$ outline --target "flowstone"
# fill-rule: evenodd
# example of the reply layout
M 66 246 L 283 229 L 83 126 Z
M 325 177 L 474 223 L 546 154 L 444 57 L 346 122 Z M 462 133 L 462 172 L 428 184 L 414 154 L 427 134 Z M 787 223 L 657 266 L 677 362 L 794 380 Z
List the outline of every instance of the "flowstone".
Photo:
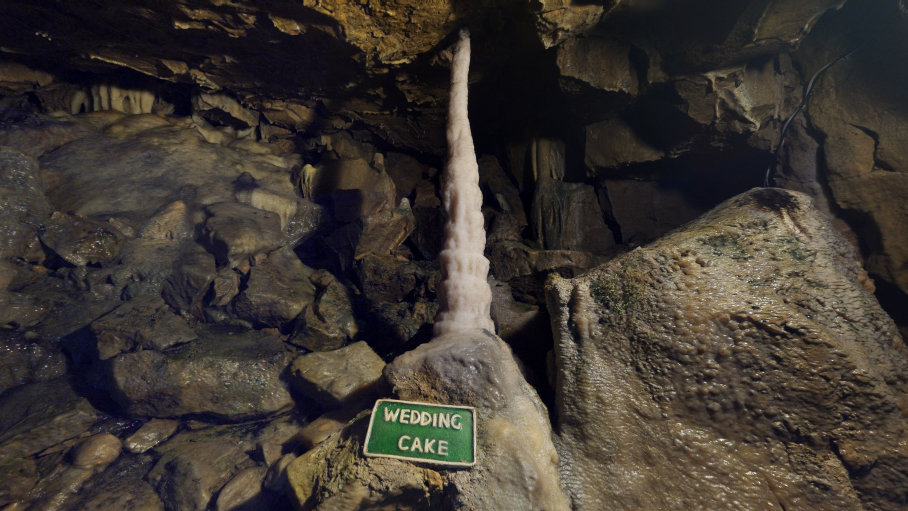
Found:
M 902 337 L 867 288 L 871 286 L 851 247 L 814 208 L 808 196 L 780 189 L 755 189 L 728 200 L 699 219 L 645 247 L 634 250 L 574 280 L 553 278 L 547 292 L 556 345 L 558 432 L 556 443 L 561 459 L 561 472 L 576 510 L 619 509 L 788 509 L 903 509 L 908 485 L 905 450 L 908 359 Z

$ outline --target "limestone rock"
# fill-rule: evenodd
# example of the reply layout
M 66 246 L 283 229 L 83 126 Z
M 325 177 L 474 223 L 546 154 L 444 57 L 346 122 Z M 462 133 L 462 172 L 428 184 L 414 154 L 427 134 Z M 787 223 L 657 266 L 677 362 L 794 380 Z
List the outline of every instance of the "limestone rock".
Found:
M 166 240 L 177 240 L 189 238 L 193 235 L 192 226 L 190 222 L 189 213 L 187 206 L 183 200 L 177 200 L 167 205 L 153 216 L 143 225 L 139 233 L 140 237 L 145 239 Z
M 618 167 L 625 164 L 654 161 L 664 157 L 664 152 L 654 147 L 640 138 L 627 123 L 620 119 L 610 119 L 585 126 L 585 164 L 592 169 L 611 168 Z
M 193 98 L 193 109 L 207 121 L 217 126 L 228 126 L 237 130 L 243 130 L 258 126 L 259 122 L 258 112 L 254 112 L 244 107 L 235 99 L 225 94 L 214 94 L 202 93 Z
M 214 330 L 199 332 L 200 339 L 164 353 L 148 350 L 120 355 L 110 360 L 109 373 L 111 392 L 114 398 L 130 415 L 150 417 L 173 417 L 188 414 L 206 414 L 226 420 L 240 420 L 271 415 L 292 407 L 292 400 L 280 376 L 291 359 L 279 338 L 262 332 L 224 332 Z
M 160 296 L 154 295 L 143 295 L 127 302 L 92 323 L 91 327 L 96 339 L 97 352 L 99 360 L 105 360 L 124 352 L 140 349 L 151 349 L 160 351 L 175 345 L 187 343 L 198 337 L 184 320 L 171 312 Z
M 115 436 L 109 433 L 103 433 L 91 437 L 77 445 L 70 454 L 72 463 L 76 468 L 92 469 L 97 471 L 101 470 L 116 460 L 120 453 L 122 446 L 121 441 Z
M 169 306 L 185 314 L 190 314 L 200 318 L 204 299 L 216 275 L 216 259 L 201 246 L 195 243 L 189 243 L 183 246 L 179 252 L 179 258 L 175 260 L 172 272 L 166 278 L 162 285 L 162 296 Z
M 562 490 L 558 470 L 558 456 L 551 442 L 551 431 L 546 410 L 533 389 L 524 380 L 510 350 L 505 343 L 491 333 L 478 331 L 445 335 L 400 356 L 385 368 L 385 376 L 399 399 L 473 406 L 477 408 L 477 448 L 481 462 L 468 471 L 447 471 L 442 477 L 448 487 L 449 501 L 453 507 L 476 509 L 571 509 L 568 500 Z
M 0 152 L 0 232 L 4 233 L 0 241 L 0 259 L 6 260 L 12 257 L 26 257 L 39 248 L 37 244 L 37 232 L 40 225 L 52 212 L 42 191 L 37 161 L 19 152 L 3 148 Z
M 304 265 L 292 250 L 284 248 L 272 252 L 264 262 L 252 268 L 246 283 L 246 289 L 236 298 L 233 308 L 238 316 L 253 322 L 279 328 L 293 320 L 308 306 L 315 302 L 316 288 L 310 279 L 314 270 Z
M 539 183 L 534 200 L 531 220 L 537 239 L 546 249 L 561 250 L 576 250 L 602 253 L 614 246 L 614 237 L 604 220 L 604 215 L 593 186 L 581 183 L 571 183 L 554 180 L 546 180 Z
M 230 511 L 260 508 L 264 508 L 265 498 L 262 492 L 262 484 L 266 471 L 265 467 L 252 467 L 239 472 L 220 490 L 216 502 L 216 511 Z
M 256 452 L 261 460 L 270 466 L 285 453 L 294 451 L 300 445 L 297 436 L 301 433 L 301 428 L 297 419 L 291 415 L 276 418 L 256 433 Z
M 25 498 L 39 481 L 39 474 L 32 455 L 81 435 L 90 429 L 99 417 L 99 413 L 83 398 L 77 395 L 65 378 L 50 381 L 23 385 L 5 392 L 0 397 L 0 466 L 4 467 L 4 477 L 0 478 L 0 503 L 4 504 Z M 92 475 L 90 470 L 82 470 L 88 476 Z M 81 484 L 81 479 L 76 483 Z
M 562 88 L 569 90 L 577 89 L 576 83 L 602 91 L 624 93 L 633 96 L 638 92 L 637 72 L 630 63 L 630 46 L 626 43 L 600 38 L 590 37 L 570 39 L 558 46 L 556 63 L 560 72 Z
M 40 236 L 42 242 L 68 263 L 78 266 L 84 266 L 88 264 L 107 264 L 113 262 L 117 257 L 126 238 L 114 226 L 107 222 L 55 212 L 51 216 L 44 230 Z
M 544 0 L 535 4 L 536 26 L 538 35 L 545 48 L 553 47 L 576 35 L 580 35 L 594 27 L 600 20 L 604 12 L 604 6 L 595 4 L 575 4 L 568 0 Z M 606 2 L 611 5 L 618 2 Z
M 634 250 L 574 280 L 554 279 L 547 294 L 556 338 L 558 441 L 562 475 L 577 509 L 688 509 L 692 508 L 737 509 L 852 507 L 896 508 L 903 495 L 891 489 L 905 487 L 904 456 L 897 446 L 906 438 L 905 418 L 899 403 L 908 387 L 905 348 L 897 329 L 862 284 L 866 277 L 851 247 L 815 212 L 807 196 L 779 189 L 756 189 L 728 200 L 699 219 L 648 246 Z
M 850 57 L 830 68 L 811 97 L 809 107 L 811 127 L 820 131 L 821 151 L 827 184 L 834 204 L 846 212 L 844 216 L 855 229 L 863 234 L 862 250 L 866 251 L 867 270 L 895 285 L 903 292 L 908 292 L 908 232 L 904 227 L 908 221 L 908 209 L 900 197 L 908 191 L 908 159 L 900 148 L 908 142 L 908 136 L 900 127 L 907 121 L 908 103 L 900 94 L 890 94 L 905 78 L 901 68 L 877 72 L 871 77 L 858 78 L 855 74 L 860 64 Z M 876 51 L 902 56 L 908 54 L 908 49 L 903 45 L 895 47 L 891 44 Z
M 298 357 L 291 366 L 291 385 L 299 392 L 329 408 L 335 408 L 361 400 L 377 397 L 381 391 L 381 373 L 385 363 L 364 341 L 361 341 L 334 351 L 312 353 Z
M 695 218 L 703 212 L 701 207 L 693 203 L 685 194 L 678 190 L 662 186 L 656 181 L 607 179 L 603 182 L 612 215 L 620 228 L 622 242 L 632 244 L 638 244 L 652 240 L 678 226 Z
M 148 461 L 123 457 L 117 460 L 108 469 L 92 478 L 88 484 L 84 485 L 79 494 L 71 496 L 63 507 L 63 511 L 102 511 L 115 509 L 125 511 L 164 511 L 165 507 L 150 484 L 142 479 L 149 468 Z
M 320 270 L 311 275 L 311 281 L 317 285 L 317 297 L 313 303 L 305 308 L 299 319 L 295 330 L 289 342 L 313 351 L 328 351 L 341 348 L 357 335 L 358 327 L 349 290 L 327 271 Z
M 42 339 L 30 339 L 20 332 L 0 331 L 0 344 L 4 347 L 0 354 L 0 394 L 11 388 L 25 384 L 53 380 L 65 374 L 67 362 L 66 357 L 59 347 Z
M 154 449 L 161 456 L 148 474 L 147 479 L 156 489 L 167 509 L 177 509 L 191 511 L 204 511 L 215 494 L 236 473 L 251 462 L 245 452 L 253 447 L 249 433 L 242 428 L 235 428 L 228 426 L 212 426 L 195 431 L 180 433 L 167 442 Z
M 340 433 L 331 437 L 308 452 L 292 460 L 284 470 L 287 491 L 291 500 L 298 509 L 369 509 L 384 508 L 406 510 L 430 509 L 438 507 L 444 502 L 442 476 L 434 470 L 398 460 L 385 458 L 363 458 L 361 453 L 365 439 L 369 416 L 362 414 Z
M 303 449 L 310 450 L 333 434 L 343 429 L 357 414 L 360 411 L 354 407 L 328 411 L 304 426 L 299 432 L 298 438 Z
M 152 419 L 140 427 L 137 431 L 125 439 L 124 446 L 130 453 L 140 454 L 145 452 L 154 447 L 174 434 L 179 426 L 179 422 L 174 420 L 162 419 Z
M 273 213 L 240 203 L 226 202 L 210 205 L 206 209 L 210 216 L 206 221 L 203 235 L 216 256 L 219 266 L 228 265 L 234 268 L 252 255 L 269 252 L 279 247 L 283 239 L 279 216 Z

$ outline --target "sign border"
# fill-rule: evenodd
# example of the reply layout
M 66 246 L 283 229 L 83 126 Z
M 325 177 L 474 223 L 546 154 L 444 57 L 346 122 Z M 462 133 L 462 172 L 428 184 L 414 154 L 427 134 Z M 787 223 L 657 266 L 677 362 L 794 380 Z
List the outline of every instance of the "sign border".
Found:
M 376 400 L 372 410 L 365 440 L 363 446 L 363 455 L 370 457 L 380 457 L 409 460 L 425 463 L 464 467 L 471 467 L 475 465 L 478 457 L 477 444 L 477 426 L 478 418 L 475 407 L 458 405 L 451 405 L 436 403 L 411 401 L 403 400 L 383 398 Z M 469 409 L 473 417 L 472 422 L 473 462 L 462 462 L 444 461 L 401 455 L 396 455 L 380 453 L 369 453 L 368 446 L 373 430 L 373 424 L 378 406 L 383 402 L 391 402 L 427 406 L 438 406 L 452 408 Z

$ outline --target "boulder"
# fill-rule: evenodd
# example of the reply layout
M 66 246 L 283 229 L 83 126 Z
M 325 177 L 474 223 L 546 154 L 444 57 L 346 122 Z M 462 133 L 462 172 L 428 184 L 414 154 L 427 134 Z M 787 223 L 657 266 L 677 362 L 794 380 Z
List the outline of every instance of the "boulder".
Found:
M 358 401 L 377 397 L 381 393 L 382 383 L 381 374 L 385 364 L 363 340 L 335 351 L 312 353 L 298 357 L 291 366 L 290 384 L 300 393 L 328 408 L 335 408 Z
M 362 453 L 368 422 L 368 415 L 362 413 L 343 430 L 301 456 L 286 460 L 286 466 L 282 467 L 283 459 L 275 464 L 277 470 L 281 469 L 284 490 L 297 509 L 394 509 L 404 511 L 412 511 L 437 508 L 446 502 L 443 495 L 443 481 L 440 473 L 430 468 L 399 460 L 384 458 L 363 458 Z M 282 483 L 274 483 L 279 489 Z
M 126 240 L 125 236 L 110 223 L 88 218 L 54 212 L 48 220 L 43 231 L 40 236 L 41 242 L 66 262 L 78 266 L 84 266 L 90 264 L 96 264 L 101 265 L 113 263 L 119 255 L 122 246 Z
M 211 250 L 215 255 L 219 266 L 237 267 L 251 256 L 272 251 L 280 246 L 284 237 L 281 227 L 280 218 L 277 214 L 237 202 L 222 202 L 205 207 L 208 215 L 203 231 L 203 236 Z
M 538 183 L 532 209 L 531 224 L 538 240 L 546 249 L 557 250 L 575 250 L 599 253 L 605 252 L 615 244 L 614 235 L 606 224 L 594 187 L 583 183 L 573 183 L 555 180 L 543 180 Z
M 867 278 L 850 245 L 819 215 L 805 195 L 778 189 L 755 189 L 728 200 L 699 219 L 645 247 L 629 252 L 573 280 L 554 278 L 547 291 L 555 338 L 558 420 L 556 445 L 561 456 L 561 473 L 576 509 L 739 509 L 898 508 L 906 494 L 905 455 L 898 446 L 905 443 L 904 394 L 908 388 L 906 350 L 900 334 L 866 287 Z
M 638 91 L 637 71 L 631 63 L 630 56 L 631 46 L 625 42 L 595 37 L 571 38 L 556 48 L 556 64 L 560 73 L 562 88 L 571 91 L 583 87 L 609 92 L 618 92 L 634 96 Z
M 108 469 L 92 478 L 89 484 L 84 485 L 79 493 L 70 497 L 61 511 L 102 511 L 114 509 L 124 511 L 164 511 L 164 505 L 150 484 L 143 479 L 150 466 L 147 460 L 122 457 L 114 462 Z
M 143 295 L 130 300 L 92 323 L 91 328 L 96 340 L 97 355 L 100 360 L 105 360 L 125 352 L 148 349 L 160 351 L 176 345 L 187 343 L 198 338 L 184 319 L 172 312 L 159 295 Z
M 272 334 L 256 331 L 234 332 L 216 329 L 199 332 L 200 339 L 164 353 L 152 350 L 146 350 L 118 355 L 109 361 L 109 383 L 112 396 L 129 415 L 144 417 L 175 417 L 188 414 L 204 414 L 230 421 L 236 421 L 273 415 L 291 407 L 293 402 L 280 376 L 290 361 L 290 354 L 286 352 L 280 338 Z
M 585 163 L 591 169 L 613 168 L 632 163 L 648 162 L 657 160 L 665 156 L 663 152 L 640 138 L 629 124 L 619 118 L 601 121 L 584 127 L 585 133 Z
M 166 303 L 174 309 L 184 314 L 201 317 L 205 298 L 216 275 L 216 262 L 214 257 L 199 244 L 190 242 L 182 246 L 179 252 L 179 257 L 174 260 L 172 270 L 162 284 L 161 294 Z
M 130 453 L 140 454 L 145 452 L 166 440 L 175 433 L 179 426 L 179 421 L 164 419 L 152 419 L 142 425 L 139 429 L 124 440 L 124 446 Z
M 358 334 L 358 325 L 354 313 L 351 292 L 330 273 L 320 269 L 311 276 L 311 280 L 317 287 L 317 297 L 311 305 L 306 306 L 289 341 L 294 344 L 315 351 L 329 351 L 343 347 Z
M 531 509 L 564 510 L 570 509 L 569 501 L 562 489 L 558 469 L 558 457 L 552 442 L 547 410 L 531 387 L 525 382 L 511 351 L 500 338 L 484 330 L 448 333 L 403 354 L 386 367 L 385 376 L 397 397 L 404 400 L 471 406 L 477 409 L 477 433 L 476 448 L 480 462 L 468 471 L 448 471 L 443 474 L 449 504 L 458 509 L 494 510 L 503 509 Z
M 202 511 L 206 509 L 215 494 L 239 471 L 250 466 L 251 461 L 245 452 L 253 447 L 252 438 L 247 427 L 212 426 L 193 431 L 181 433 L 155 448 L 155 452 L 160 457 L 145 477 L 155 488 L 166 508 L 190 511 Z
M 246 282 L 246 288 L 236 297 L 233 308 L 237 316 L 252 322 L 278 328 L 283 327 L 293 320 L 308 306 L 313 304 L 316 294 L 316 288 L 311 278 L 315 270 L 303 264 L 290 248 L 282 248 L 271 253 L 265 261 L 253 267 Z
M 266 471 L 266 467 L 252 467 L 241 471 L 225 484 L 218 494 L 216 504 L 217 511 L 240 511 L 248 509 L 267 509 L 262 484 Z

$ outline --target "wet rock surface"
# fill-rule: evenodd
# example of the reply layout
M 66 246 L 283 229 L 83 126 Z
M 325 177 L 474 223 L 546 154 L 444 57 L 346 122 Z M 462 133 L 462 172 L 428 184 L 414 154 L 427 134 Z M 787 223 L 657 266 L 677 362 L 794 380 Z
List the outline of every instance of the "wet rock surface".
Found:
M 693 507 L 763 509 L 768 505 L 788 509 L 836 506 L 898 509 L 904 492 L 882 490 L 901 486 L 903 458 L 898 449 L 906 434 L 904 411 L 906 362 L 904 341 L 865 287 L 867 278 L 852 249 L 804 195 L 778 189 L 757 189 L 729 200 L 714 211 L 657 242 L 624 255 L 576 280 L 553 280 L 548 293 L 556 338 L 558 445 L 564 481 L 578 509 L 599 509 L 603 507 L 678 509 Z
M 411 2 L 308 1 L 293 5 L 239 1 L 67 5 L 7 0 L 0 9 L 0 197 L 0 509 L 75 509 L 424 508 L 558 509 L 564 500 L 548 499 L 554 457 L 545 433 L 551 418 L 565 484 L 574 508 L 662 509 L 818 508 L 897 509 L 904 507 L 904 352 L 871 347 L 892 338 L 878 308 L 852 284 L 875 290 L 884 308 L 907 333 L 904 191 L 906 8 L 900 0 L 820 0 L 808 2 Z M 499 341 L 430 347 L 443 229 L 440 190 L 451 39 L 464 26 L 473 34 L 469 113 L 478 150 L 495 324 L 516 358 Z M 389 393 L 376 368 L 397 357 L 397 397 L 480 403 L 484 466 L 456 471 L 360 456 L 369 401 L 345 404 L 326 393 L 334 380 Z M 703 244 L 672 231 L 763 181 L 808 193 L 858 251 L 869 276 L 823 260 L 850 260 L 849 248 L 813 225 L 808 209 L 762 201 L 766 208 L 712 227 Z M 309 395 L 295 382 L 291 361 L 366 346 L 371 363 L 335 362 Z M 672 261 L 658 289 L 637 284 L 638 273 L 659 253 Z M 90 462 L 75 463 L 77 451 L 99 437 L 109 441 Z M 576 277 L 604 263 L 587 277 L 559 283 L 546 300 L 546 279 Z M 521 379 L 534 385 L 549 413 Z
M 270 415 L 290 408 L 293 403 L 281 376 L 291 358 L 278 336 L 254 332 L 207 331 L 199 333 L 200 338 L 179 348 L 162 353 L 152 350 L 144 350 L 117 356 L 108 363 L 112 396 L 129 414 L 141 417 L 173 417 L 190 414 L 206 414 L 229 420 L 246 419 Z

